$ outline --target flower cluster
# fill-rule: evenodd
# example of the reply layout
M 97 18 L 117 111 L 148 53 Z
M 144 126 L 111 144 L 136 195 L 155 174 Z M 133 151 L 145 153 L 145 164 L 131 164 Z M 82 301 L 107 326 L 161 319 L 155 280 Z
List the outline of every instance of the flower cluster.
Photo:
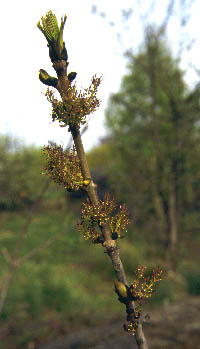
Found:
M 85 184 L 81 172 L 79 160 L 77 156 L 74 148 L 69 152 L 63 150 L 62 146 L 58 146 L 54 143 L 53 145 L 45 147 L 43 151 L 47 155 L 47 159 L 48 163 L 44 170 L 43 174 L 48 175 L 52 178 L 55 183 L 62 184 L 68 191 L 76 191 Z
M 100 101 L 97 97 L 97 93 L 98 87 L 101 83 L 101 79 L 94 76 L 92 79 L 91 85 L 82 92 L 78 92 L 76 88 L 75 84 L 69 84 L 69 87 L 67 91 L 64 91 L 67 93 L 67 97 L 60 101 L 54 96 L 54 92 L 48 88 L 45 94 L 48 100 L 52 105 L 52 121 L 58 120 L 62 128 L 67 126 L 72 127 L 76 126 L 77 128 L 86 123 L 86 116 L 94 112 L 100 105 Z
M 136 303 L 136 307 L 134 313 L 130 314 L 128 314 L 127 319 L 130 322 L 128 326 L 126 326 L 126 330 L 134 335 L 138 325 L 139 320 L 141 313 L 141 307 L 147 299 L 151 298 L 153 293 L 154 293 L 158 282 L 162 279 L 162 275 L 163 271 L 161 268 L 157 267 L 157 269 L 153 269 L 152 273 L 148 276 L 145 276 L 145 272 L 147 268 L 143 266 L 139 266 L 135 272 L 135 278 L 134 282 L 130 285 L 129 290 L 129 295 L 130 299 L 135 301 Z
M 129 223 L 128 212 L 127 208 L 125 204 L 119 206 L 119 212 L 115 215 L 111 217 L 110 224 L 110 228 L 114 239 L 115 235 L 117 237 L 121 237 L 121 233 L 122 231 L 126 231 L 126 225 Z
M 138 301 L 140 303 L 144 301 L 146 299 L 151 298 L 153 293 L 155 290 L 155 286 L 157 282 L 161 280 L 161 278 L 163 271 L 158 267 L 157 269 L 153 268 L 153 270 L 150 276 L 145 276 L 145 272 L 147 268 L 143 266 L 139 266 L 135 272 L 136 277 L 134 281 L 131 285 L 129 289 L 134 300 Z
M 113 239 L 120 237 L 121 232 L 126 230 L 126 226 L 129 222 L 127 209 L 125 205 L 120 206 L 119 212 L 115 214 L 116 208 L 116 203 L 113 198 L 112 200 L 109 195 L 106 195 L 103 202 L 101 199 L 98 205 L 92 205 L 88 200 L 82 204 L 82 208 L 81 221 L 78 225 L 79 230 L 81 231 L 85 240 L 90 240 L 93 242 L 101 242 L 100 238 L 102 234 L 97 229 L 104 224 L 108 224 L 111 230 Z
M 129 321 L 129 323 L 128 325 L 124 324 L 124 330 L 133 335 L 135 335 L 136 330 L 138 326 L 140 317 L 141 315 L 141 308 L 137 307 L 136 307 L 134 311 L 130 312 L 131 313 L 127 315 L 127 321 Z

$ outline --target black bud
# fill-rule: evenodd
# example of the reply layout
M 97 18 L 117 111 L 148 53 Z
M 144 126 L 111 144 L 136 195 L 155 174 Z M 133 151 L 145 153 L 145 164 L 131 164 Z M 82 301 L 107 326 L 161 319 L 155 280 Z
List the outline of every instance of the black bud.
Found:
M 115 240 L 118 238 L 118 233 L 114 232 L 113 234 L 112 232 L 112 239 Z
M 72 81 L 76 78 L 77 74 L 76 72 L 72 72 L 68 74 L 68 80 L 71 81 Z

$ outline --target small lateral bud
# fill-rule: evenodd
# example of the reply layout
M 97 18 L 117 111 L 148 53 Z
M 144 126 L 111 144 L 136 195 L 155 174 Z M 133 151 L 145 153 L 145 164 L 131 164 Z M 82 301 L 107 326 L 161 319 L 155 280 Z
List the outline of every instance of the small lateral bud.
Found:
M 71 81 L 72 81 L 76 78 L 77 74 L 76 72 L 70 72 L 68 75 L 68 80 Z
M 40 81 L 46 85 L 54 87 L 58 86 L 57 85 L 58 79 L 49 75 L 45 70 L 41 69 L 40 69 L 39 73 L 39 77 Z
M 114 282 L 115 286 L 116 293 L 117 293 L 119 297 L 124 298 L 126 298 L 127 300 L 128 296 L 128 290 L 126 285 L 121 282 L 117 281 Z

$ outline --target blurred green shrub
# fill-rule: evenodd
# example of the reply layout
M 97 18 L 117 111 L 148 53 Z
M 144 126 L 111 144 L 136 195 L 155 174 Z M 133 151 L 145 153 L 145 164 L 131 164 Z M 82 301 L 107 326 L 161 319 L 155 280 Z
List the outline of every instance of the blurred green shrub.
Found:
M 200 270 L 195 267 L 196 268 L 187 268 L 183 273 L 184 277 L 186 281 L 187 289 L 189 294 L 194 295 L 200 295 Z
M 38 196 L 46 180 L 41 174 L 43 167 L 43 155 L 41 149 L 31 146 L 25 146 L 20 141 L 15 139 L 10 136 L 6 136 L 0 135 L 0 206 L 0 210 L 16 210 L 31 205 Z
M 167 301 L 171 302 L 175 300 L 175 296 L 176 290 L 175 286 L 173 282 L 165 279 L 163 278 L 162 282 L 160 282 L 157 288 L 155 293 L 151 299 L 150 302 L 150 304 L 155 305 L 162 303 L 166 300 Z

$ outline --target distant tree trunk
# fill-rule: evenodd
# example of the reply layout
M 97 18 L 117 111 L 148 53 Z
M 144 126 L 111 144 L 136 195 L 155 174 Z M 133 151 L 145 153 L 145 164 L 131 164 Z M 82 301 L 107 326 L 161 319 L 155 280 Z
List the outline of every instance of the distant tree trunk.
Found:
M 178 223 L 177 200 L 177 196 L 176 173 L 172 173 L 170 178 L 169 185 L 168 202 L 164 203 L 164 198 L 158 193 L 157 186 L 154 175 L 151 180 L 152 186 L 152 196 L 153 204 L 158 223 L 159 235 L 160 240 L 163 245 L 170 268 L 176 269 L 177 254 L 178 232 Z
M 173 176 L 172 177 L 169 184 L 169 207 L 168 212 L 169 218 L 168 216 L 169 221 L 168 242 L 168 255 L 171 266 L 174 270 L 176 268 L 177 252 L 178 232 L 177 211 L 176 203 L 177 201 L 176 189 L 175 180 Z
M 155 191 L 154 190 L 153 197 L 153 204 L 155 212 L 157 217 L 159 230 L 159 235 L 161 243 L 166 246 L 166 242 L 167 238 L 166 235 L 167 227 L 168 227 L 166 214 L 163 203 L 162 199 L 159 194 Z

